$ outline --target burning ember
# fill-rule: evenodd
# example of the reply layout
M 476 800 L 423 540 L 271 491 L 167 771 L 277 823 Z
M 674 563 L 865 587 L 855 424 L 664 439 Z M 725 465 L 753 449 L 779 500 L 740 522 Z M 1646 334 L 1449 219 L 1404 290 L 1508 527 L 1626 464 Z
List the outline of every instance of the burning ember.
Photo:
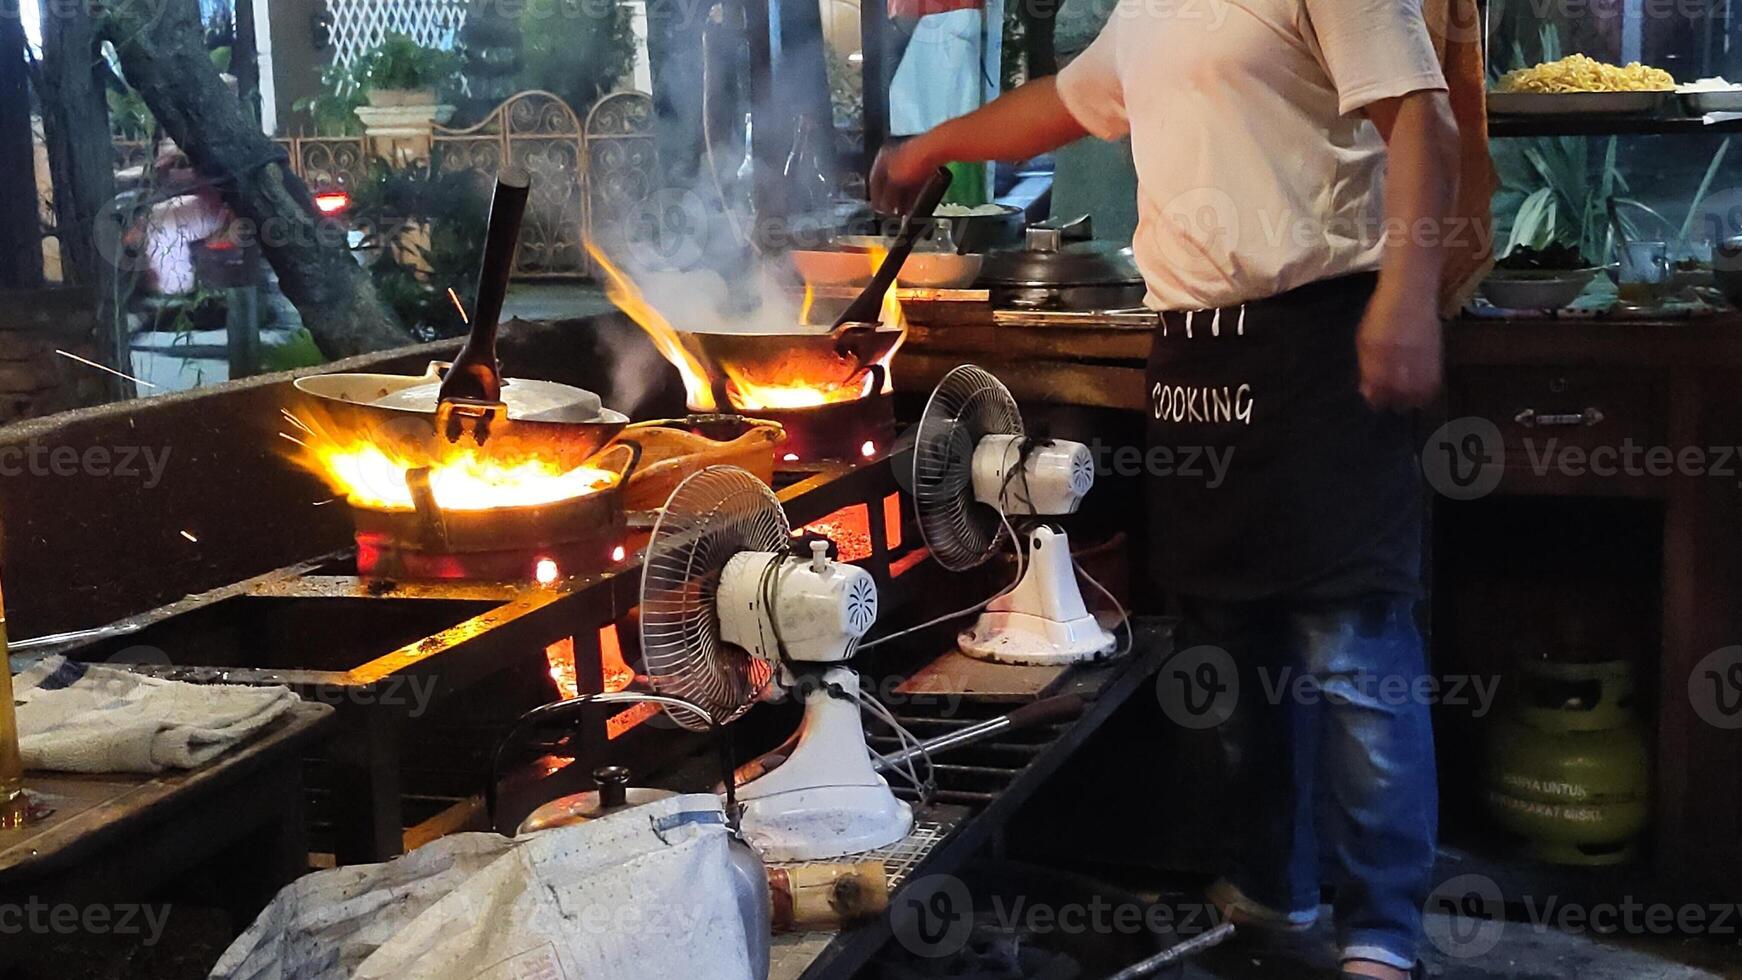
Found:
M 842 357 L 817 355 L 795 344 L 783 357 L 758 361 L 720 357 L 705 358 L 698 353 L 697 334 L 678 331 L 634 282 L 590 244 L 588 249 L 605 274 L 607 297 L 648 334 L 662 356 L 677 368 L 685 386 L 689 407 L 698 412 L 721 411 L 714 383 L 719 380 L 732 409 L 747 411 L 770 410 L 800 410 L 857 401 L 877 394 L 875 372 L 845 377 Z M 905 339 L 906 324 L 894 289 L 884 296 L 881 316 L 884 327 L 902 334 L 876 362 L 884 367 L 883 394 L 893 390 L 886 368 Z M 779 328 L 796 337 L 821 335 L 827 331 L 807 322 L 816 300 L 816 290 L 808 284 L 795 322 Z M 776 346 L 783 332 L 766 330 L 767 324 L 745 324 L 739 335 L 769 337 Z M 874 270 L 882 261 L 882 253 L 871 253 L 867 259 Z
M 380 510 L 414 510 L 416 505 L 408 475 L 427 468 L 429 489 L 437 506 L 444 511 L 475 511 L 544 505 L 569 500 L 613 485 L 618 476 L 610 471 L 584 466 L 565 470 L 550 461 L 537 458 L 501 459 L 480 452 L 476 446 L 443 444 L 441 459 L 418 459 L 371 444 L 360 437 L 341 435 L 337 425 L 286 413 L 297 432 L 280 434 L 300 448 L 292 455 L 300 464 L 320 476 L 354 506 Z

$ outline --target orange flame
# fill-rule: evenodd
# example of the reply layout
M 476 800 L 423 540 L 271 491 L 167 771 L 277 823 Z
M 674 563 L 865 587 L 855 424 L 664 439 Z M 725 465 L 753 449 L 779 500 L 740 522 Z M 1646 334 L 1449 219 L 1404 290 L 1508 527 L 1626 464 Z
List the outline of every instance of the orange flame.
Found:
M 881 310 L 881 321 L 885 327 L 900 329 L 901 336 L 881 363 L 886 367 L 883 394 L 893 393 L 893 374 L 887 369 L 907 339 L 908 327 L 904 311 L 898 297 L 898 289 L 892 286 L 883 296 Z M 887 250 L 879 246 L 871 248 L 871 263 L 874 272 L 881 267 L 888 254 Z
M 814 286 L 808 281 L 805 285 L 804 292 L 798 319 L 801 325 L 810 325 L 812 312 L 816 301 L 816 294 Z
M 596 246 L 588 242 L 587 249 L 606 276 L 606 297 L 646 332 L 662 356 L 679 370 L 692 411 L 719 411 L 707 368 L 682 342 L 679 333 L 617 266 L 610 262 Z M 799 368 L 792 376 L 775 380 L 749 376 L 741 366 L 725 362 L 717 367 L 726 379 L 732 407 L 746 411 L 802 409 L 858 400 L 872 395 L 872 379 L 868 375 L 863 384 L 843 385 L 835 380 L 806 377 Z M 906 338 L 906 320 L 895 290 L 891 288 L 882 299 L 881 321 L 885 326 L 901 329 L 902 336 L 882 362 L 886 367 Z M 808 326 L 818 296 L 815 286 L 806 283 L 797 323 Z M 874 247 L 867 256 L 873 272 L 882 265 L 888 250 Z M 885 371 L 884 394 L 893 390 L 889 372 Z
M 698 411 L 718 411 L 705 368 L 683 347 L 675 329 L 645 298 L 639 289 L 589 241 L 585 247 L 606 275 L 606 297 L 647 333 L 661 355 L 678 370 L 683 382 L 690 407 Z
M 448 511 L 469 511 L 548 504 L 588 494 L 616 483 L 616 473 L 586 466 L 564 469 L 547 459 L 530 456 L 522 458 L 498 458 L 483 454 L 476 448 L 443 443 L 440 458 L 415 459 L 403 451 L 375 445 L 332 420 L 285 413 L 296 433 L 279 433 L 296 447 L 291 458 L 320 477 L 352 504 L 373 509 L 410 510 L 416 506 L 406 475 L 413 470 L 428 468 L 431 493 L 438 507 Z
M 758 383 L 750 380 L 728 365 L 722 368 L 730 380 L 729 392 L 736 406 L 748 410 L 768 409 L 777 410 L 800 409 L 857 400 L 868 396 L 871 377 L 867 376 L 862 386 L 843 386 L 799 379 L 777 383 Z

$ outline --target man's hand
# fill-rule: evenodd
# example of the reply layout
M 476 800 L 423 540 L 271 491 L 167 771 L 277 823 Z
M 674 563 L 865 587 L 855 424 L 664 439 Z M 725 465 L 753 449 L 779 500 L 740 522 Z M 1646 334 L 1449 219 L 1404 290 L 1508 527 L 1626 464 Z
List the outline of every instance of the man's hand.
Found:
M 886 143 L 879 153 L 873 166 L 870 184 L 871 201 L 875 209 L 885 214 L 904 214 L 908 210 L 922 186 L 936 169 L 924 150 L 924 136 Z
M 1436 396 L 1442 382 L 1442 328 L 1433 296 L 1398 297 L 1382 286 L 1370 302 L 1356 337 L 1362 395 L 1379 410 L 1403 410 L 1422 407 Z

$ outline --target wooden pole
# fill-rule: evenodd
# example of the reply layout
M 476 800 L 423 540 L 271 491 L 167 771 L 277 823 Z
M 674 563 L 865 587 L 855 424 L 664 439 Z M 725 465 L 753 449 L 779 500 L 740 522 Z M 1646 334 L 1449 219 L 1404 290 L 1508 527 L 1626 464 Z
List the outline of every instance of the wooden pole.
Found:
M 231 72 L 237 79 L 239 98 L 248 116 L 258 125 L 262 118 L 259 65 L 255 10 L 253 0 L 235 0 L 233 24 L 235 37 L 232 49 Z
M 26 43 L 20 18 L 0 15 L 0 172 L 10 176 L 0 188 L 0 288 L 21 290 L 41 287 L 43 279 L 41 232 L 37 200 Z
M 864 0 L 861 7 L 863 131 L 865 153 L 864 162 L 867 174 L 889 133 L 889 78 L 892 71 L 887 0 Z

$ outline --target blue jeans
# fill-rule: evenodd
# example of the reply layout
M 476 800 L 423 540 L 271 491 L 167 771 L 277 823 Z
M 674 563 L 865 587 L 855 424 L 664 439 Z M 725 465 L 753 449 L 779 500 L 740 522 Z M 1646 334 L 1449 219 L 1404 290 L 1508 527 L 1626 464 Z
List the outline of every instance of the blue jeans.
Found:
M 1437 782 L 1428 695 L 1418 681 L 1426 675 L 1426 656 L 1407 596 L 1376 595 L 1354 600 L 1312 601 L 1277 599 L 1233 603 L 1183 599 L 1182 649 L 1207 643 L 1227 651 L 1240 673 L 1239 697 L 1219 731 L 1230 778 L 1223 825 L 1231 831 L 1228 878 L 1251 898 L 1275 909 L 1294 912 L 1318 908 L 1322 873 L 1334 888 L 1333 910 L 1343 958 L 1370 959 L 1407 969 L 1416 961 L 1424 903 L 1430 890 L 1437 838 Z

